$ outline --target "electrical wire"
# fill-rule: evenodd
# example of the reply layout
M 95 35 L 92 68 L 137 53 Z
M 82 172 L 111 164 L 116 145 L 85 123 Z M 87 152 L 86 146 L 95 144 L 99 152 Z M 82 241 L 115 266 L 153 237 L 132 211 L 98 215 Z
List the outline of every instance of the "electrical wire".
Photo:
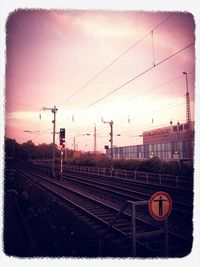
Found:
M 169 109 L 173 109 L 171 108 L 179 106 L 182 105 L 184 105 L 184 103 L 180 103 L 180 104 L 173 105 L 175 106 L 168 107 L 168 104 L 166 108 L 158 110 L 159 112 L 163 110 Z M 52 129 L 50 128 L 40 133 L 36 136 L 35 135 L 35 139 L 39 138 L 40 136 L 50 131 Z M 149 114 L 141 116 L 139 116 L 135 117 L 134 120 L 137 120 L 142 118 L 145 117 L 149 116 Z M 99 134 L 99 130 L 103 129 L 103 130 L 106 128 L 102 127 L 99 129 L 98 127 L 98 132 Z M 131 130 L 130 131 L 122 132 L 124 133 L 128 133 L 133 131 Z M 138 130 L 134 128 L 134 132 L 136 130 Z M 77 132 L 78 132 L 77 128 L 76 131 Z M 152 127 L 155 128 L 155 126 Z M 106 130 L 105 131 L 106 133 Z
M 192 42 L 192 43 L 179 50 L 175 52 L 169 56 L 165 58 L 156 64 L 156 65 L 149 68 L 144 71 L 131 79 L 126 82 L 113 90 L 102 97 L 93 102 L 87 106 L 81 109 L 81 111 L 85 110 L 96 104 L 101 101 L 108 96 L 114 93 L 122 88 L 128 84 L 132 82 L 143 75 L 151 70 L 156 67 L 162 64 L 168 60 L 182 52 L 193 45 L 194 45 L 194 42 Z M 48 132 L 49 130 L 48 128 L 48 130 L 42 133 L 41 134 Z M 74 115 L 77 115 L 81 112 L 78 112 Z M 40 133 L 39 135 L 37 136 L 40 136 Z
M 151 30 L 148 32 L 136 42 L 133 44 L 121 54 L 116 58 L 112 61 L 105 67 L 93 77 L 85 83 L 76 91 L 66 99 L 62 102 L 59 104 L 62 105 L 68 101 L 73 97 L 76 95 L 83 89 L 102 74 L 114 64 L 131 50 L 135 47 L 154 31 L 162 25 L 173 16 L 174 16 L 174 13 L 172 13 L 168 16 Z M 155 61 L 154 62 L 155 64 Z
M 191 46 L 194 45 L 194 42 L 190 44 L 174 53 L 157 63 L 153 66 L 152 66 L 139 74 L 129 80 L 116 88 L 103 96 L 99 98 L 84 108 L 84 110 L 87 109 L 101 101 L 112 94 L 116 92 L 125 86 L 130 83 L 147 73 L 153 69 L 158 66 L 175 56 Z

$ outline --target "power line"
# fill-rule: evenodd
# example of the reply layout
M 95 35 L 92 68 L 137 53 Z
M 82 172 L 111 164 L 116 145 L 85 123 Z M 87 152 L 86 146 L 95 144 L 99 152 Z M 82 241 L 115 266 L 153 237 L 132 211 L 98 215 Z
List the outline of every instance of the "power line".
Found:
M 84 108 L 81 109 L 83 110 L 88 109 L 90 107 L 94 105 L 99 102 L 105 98 L 123 87 L 129 83 L 133 81 L 143 75 L 147 72 L 154 68 L 155 67 L 163 63 L 176 55 L 180 53 L 191 46 L 195 44 L 193 43 L 191 43 L 191 44 L 183 48 L 171 55 L 159 62 L 154 66 L 151 67 L 125 83 L 115 89 L 102 97 L 98 99 L 94 102 L 90 104 Z M 146 91 L 136 96 L 136 97 L 141 95 L 145 94 L 145 93 L 163 86 L 169 84 L 169 83 L 174 81 L 183 76 L 178 77 L 180 76 L 164 83 L 159 86 L 157 86 Z M 36 137 L 40 136 L 45 133 L 49 131 L 50 129 L 47 130 L 37 136 Z M 69 119 L 70 117 L 69 115 L 65 120 Z M 81 113 L 79 112 L 74 115 Z
M 176 52 L 165 58 L 159 62 L 154 65 L 156 66 L 152 66 L 139 74 L 136 76 L 132 78 L 118 87 L 111 91 L 105 95 L 99 98 L 87 106 L 81 109 L 81 111 L 90 108 L 92 106 L 93 106 L 107 97 L 112 94 L 119 90 L 128 84 L 132 82 L 138 78 L 142 76 L 156 67 L 162 64 L 168 60 L 172 58 L 185 50 L 195 44 L 194 43 L 193 41 L 192 43 L 179 50 Z M 48 128 L 48 130 L 38 135 L 39 136 L 40 136 L 44 133 L 48 132 L 49 130 Z M 76 115 L 80 113 L 81 112 L 77 112 L 77 113 L 73 115 Z M 69 118 L 69 117 L 64 120 L 64 121 Z
M 138 128 L 134 128 L 134 130 L 124 131 L 119 133 L 123 135 L 123 137 L 115 140 L 119 140 L 117 141 L 121 142 L 125 140 L 130 140 L 130 138 L 134 137 L 138 137 L 140 136 L 142 131 L 144 131 L 144 129 L 145 128 L 142 127 Z M 157 111 L 161 112 L 168 109 L 176 108 L 177 106 L 186 105 L 184 104 L 186 103 L 183 102 L 179 103 L 170 107 L 169 106 L 164 108 L 158 109 Z M 102 141 L 107 139 L 107 135 L 102 136 L 102 134 L 106 134 L 104 132 L 102 133 L 101 129 L 105 129 L 102 127 L 100 128 L 98 128 L 98 133 L 97 138 L 101 138 Z M 149 130 L 154 129 L 160 127 L 166 126 L 166 123 L 162 123 L 162 124 L 155 125 L 150 127 L 147 128 L 149 129 L 145 129 L 145 130 Z M 137 117 L 134 119 L 140 119 L 142 117 L 148 116 L 149 114 L 146 115 Z M 130 136 L 131 135 L 129 134 L 134 132 L 135 134 L 134 136 Z M 117 128 L 116 130 L 115 128 L 115 132 L 118 132 Z M 138 133 L 137 135 L 136 133 L 137 131 Z M 128 133 L 129 136 L 127 136 Z
M 154 68 L 158 66 L 175 56 L 191 46 L 194 45 L 194 42 L 181 49 L 169 56 L 159 62 L 142 72 L 136 76 L 132 78 L 123 84 L 106 94 L 93 102 L 84 108 L 82 109 L 86 109 L 96 104 L 112 94 L 119 90 L 128 84 L 132 82 L 138 78 L 142 76 Z
M 149 92 L 153 90 L 158 89 L 171 83 L 181 78 L 181 80 L 183 76 L 181 75 L 178 76 L 161 84 L 145 91 L 141 93 L 134 96 L 135 97 L 130 98 L 127 100 L 125 101 L 128 102 L 136 98 Z M 179 106 L 179 105 L 183 105 L 185 103 L 180 103 L 182 104 L 173 105 L 173 106 L 162 109 L 158 109 L 157 111 L 164 110 Z M 145 117 L 149 115 L 149 114 L 147 115 L 143 115 L 138 117 L 134 117 L 134 121 L 141 118 L 141 117 Z M 191 71 L 191 72 L 188 73 L 190 74 L 194 72 L 195 71 Z M 105 128 L 103 128 L 103 127 L 99 129 L 98 130 L 98 131 Z M 118 104 L 118 108 L 119 106 L 121 104 Z M 124 104 L 124 103 L 125 102 L 121 103 Z M 122 123 L 122 122 L 123 121 L 119 122 Z M 112 107 L 113 109 L 113 106 Z
M 182 103 L 179 103 L 175 105 L 169 107 L 168 104 L 167 107 L 156 110 L 160 112 L 167 110 L 168 109 L 172 109 L 182 105 L 185 105 L 185 102 L 180 102 Z M 140 119 L 144 117 L 147 117 L 151 115 L 147 114 L 146 115 L 138 116 L 134 117 L 134 121 Z M 124 131 L 120 133 L 128 133 L 133 131 L 133 130 L 128 130 L 130 131 Z M 99 128 L 98 127 L 98 132 L 99 134 L 99 130 L 104 129 L 103 127 Z M 118 126 L 121 122 L 122 124 L 122 121 L 116 124 Z M 118 131 L 115 127 L 115 131 L 117 131 L 118 133 L 119 129 Z M 134 131 L 137 130 L 135 127 L 134 130 Z M 151 126 L 154 128 L 155 128 L 155 126 Z
M 163 60 L 159 62 L 143 72 L 136 76 L 120 86 L 110 92 L 102 97 L 93 102 L 87 106 L 81 109 L 82 110 L 80 111 L 85 110 L 92 106 L 96 104 L 108 96 L 112 94 L 128 84 L 141 76 L 148 72 L 155 67 L 163 63 L 174 56 L 180 53 L 181 52 L 194 44 L 194 41 L 193 43 L 176 52 Z M 147 36 L 150 34 L 152 34 L 152 31 L 154 31 L 160 26 L 165 23 L 168 19 L 174 15 L 175 14 L 170 14 L 169 16 L 150 31 L 146 34 L 139 40 L 129 48 L 117 58 L 110 63 L 110 64 L 97 74 L 85 84 L 80 88 L 72 95 L 63 102 L 61 104 L 67 101 L 85 87 L 92 81 L 95 79 L 108 68 L 112 65 L 120 58 L 127 53 L 136 45 L 140 42 Z M 64 120 L 67 120 L 71 117 L 69 116 Z M 79 112 L 74 115 L 81 113 Z
M 185 102 L 174 105 L 170 107 L 169 108 L 167 104 L 167 107 L 160 109 L 157 111 L 162 111 L 164 110 L 171 109 L 178 106 L 180 106 L 186 104 L 184 103 Z M 50 127 L 49 129 L 44 131 L 40 133 L 36 136 L 35 135 L 35 139 L 39 138 L 40 136 L 50 131 L 51 129 Z M 136 120 L 140 119 L 144 117 L 146 117 L 150 114 L 147 114 L 145 115 L 134 117 L 134 120 Z M 102 129 L 103 131 L 104 127 L 100 127 L 102 128 L 98 128 L 98 134 L 101 133 L 102 133 L 101 130 Z M 132 132 L 132 130 L 128 131 L 122 132 L 125 133 Z M 134 131 L 137 130 L 139 129 L 135 129 L 134 127 Z M 155 128 L 155 126 L 151 126 L 154 128 Z
M 126 100 L 126 102 L 129 102 L 136 98 L 146 94 L 147 93 L 156 89 L 158 89 L 171 83 L 179 79 L 182 79 L 183 77 L 183 75 L 180 75 L 176 77 L 161 84 L 146 90 Z M 118 103 L 116 104 L 118 107 L 123 104 L 124 104 L 124 100 L 123 102 L 118 104 Z M 193 73 L 195 71 L 191 71 L 189 74 Z M 113 109 L 113 106 L 112 107 Z
M 191 44 L 185 47 L 178 51 L 166 58 L 161 61 L 155 65 L 155 66 L 148 69 L 144 72 L 133 78 L 119 87 L 109 93 L 109 94 L 113 93 L 117 90 L 118 90 L 127 84 L 131 82 L 146 72 L 149 71 L 155 67 L 163 63 L 171 58 L 176 55 L 193 45 L 195 43 L 191 43 Z M 101 100 L 103 99 L 101 98 L 97 100 L 84 108 L 81 109 L 84 110 L 90 107 L 95 104 Z M 169 83 L 178 79 L 180 78 L 178 77 L 176 78 L 175 78 L 167 82 L 162 84 L 161 86 L 160 84 L 160 87 L 165 85 Z M 52 128 L 49 128 L 49 129 L 41 133 L 37 136 L 34 138 L 36 138 L 49 131 Z M 149 90 L 148 91 L 152 90 L 158 87 L 155 87 Z M 64 120 L 64 121 L 68 119 L 69 119 L 69 117 Z M 104 98 L 108 95 L 107 93 L 107 95 L 102 98 Z M 79 111 L 76 115 L 80 113 Z M 141 94 L 143 94 L 142 92 Z
M 136 46 L 141 42 L 149 35 L 163 24 L 168 20 L 175 14 L 173 13 L 172 13 L 157 25 L 150 31 L 147 33 L 136 42 L 133 44 L 121 54 L 116 58 L 112 61 L 105 67 L 93 77 L 88 81 L 85 83 L 76 91 L 71 95 L 64 101 L 59 104 L 62 105 L 66 102 L 70 100 L 71 98 L 77 94 L 83 89 L 87 86 L 93 81 L 97 78 L 108 69 L 121 58 L 125 55 Z

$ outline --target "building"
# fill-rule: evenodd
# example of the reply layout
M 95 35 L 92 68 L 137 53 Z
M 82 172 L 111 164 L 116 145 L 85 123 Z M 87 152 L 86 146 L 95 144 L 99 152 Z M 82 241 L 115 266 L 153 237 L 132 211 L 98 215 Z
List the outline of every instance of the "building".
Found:
M 194 140 L 194 121 L 189 123 L 181 123 L 183 124 L 178 123 L 177 125 L 172 125 L 143 132 L 143 144 L 139 145 L 135 145 L 120 147 L 114 147 L 112 153 L 113 151 L 113 159 L 146 159 L 156 157 L 166 160 L 178 159 L 181 160 L 193 160 Z M 111 157 L 111 150 L 109 147 L 106 151 L 108 157 Z
M 190 125 L 188 123 L 184 123 L 182 124 L 178 123 L 177 125 L 171 125 L 166 127 L 158 128 L 153 130 L 145 131 L 143 133 L 143 144 L 154 144 L 166 142 L 177 141 L 191 140 L 194 139 L 194 122 L 191 122 Z

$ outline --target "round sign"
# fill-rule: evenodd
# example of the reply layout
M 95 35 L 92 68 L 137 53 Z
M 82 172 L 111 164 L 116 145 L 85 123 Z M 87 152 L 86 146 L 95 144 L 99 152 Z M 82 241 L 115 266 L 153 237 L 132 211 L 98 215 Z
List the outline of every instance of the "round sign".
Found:
M 171 198 L 168 193 L 162 191 L 158 191 L 160 192 L 157 192 L 153 195 L 152 196 L 149 201 L 149 211 L 152 217 L 156 220 L 157 220 L 161 221 L 166 219 L 169 215 L 171 211 L 172 207 L 172 202 Z

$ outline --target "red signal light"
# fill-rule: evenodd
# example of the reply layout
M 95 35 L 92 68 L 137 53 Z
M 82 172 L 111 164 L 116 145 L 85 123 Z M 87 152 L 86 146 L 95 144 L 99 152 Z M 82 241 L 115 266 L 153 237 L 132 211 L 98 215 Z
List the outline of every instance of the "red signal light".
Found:
M 60 148 L 65 148 L 65 140 L 64 139 L 60 139 Z

